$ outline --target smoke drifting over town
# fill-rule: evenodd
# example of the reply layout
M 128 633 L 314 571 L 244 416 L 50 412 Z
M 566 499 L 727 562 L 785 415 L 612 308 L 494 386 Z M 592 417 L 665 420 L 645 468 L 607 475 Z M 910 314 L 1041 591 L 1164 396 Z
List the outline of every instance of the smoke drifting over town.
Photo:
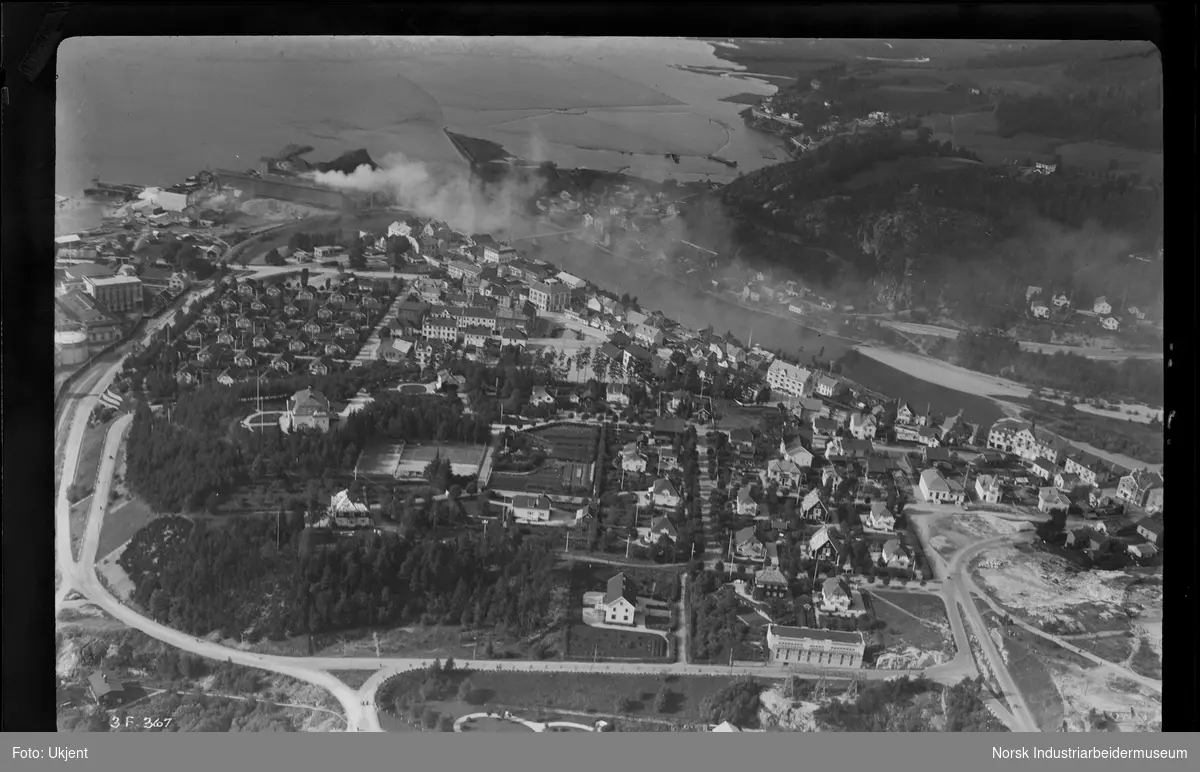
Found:
M 507 179 L 501 183 L 483 188 L 460 168 L 435 166 L 410 159 L 401 154 L 392 154 L 383 158 L 381 167 L 376 169 L 363 165 L 350 174 L 339 172 L 312 172 L 308 176 L 317 183 L 347 191 L 382 194 L 392 198 L 396 204 L 421 216 L 442 221 L 455 230 L 466 233 L 506 233 L 510 227 L 513 210 L 523 211 L 527 201 L 539 192 L 536 184 L 515 179 Z

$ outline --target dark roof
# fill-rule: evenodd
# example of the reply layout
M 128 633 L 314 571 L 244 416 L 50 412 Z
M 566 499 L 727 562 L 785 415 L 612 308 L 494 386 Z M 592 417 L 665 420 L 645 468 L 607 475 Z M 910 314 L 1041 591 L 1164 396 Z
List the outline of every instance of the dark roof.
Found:
M 687 421 L 677 418 L 660 418 L 655 421 L 654 430 L 655 433 L 660 433 L 683 434 L 687 429 Z
M 112 693 L 124 693 L 123 684 L 112 675 L 103 671 L 95 671 L 88 678 L 89 684 L 94 694 L 97 698 Z
M 636 597 L 630 588 L 624 573 L 618 573 L 608 580 L 607 585 L 607 589 L 602 602 L 607 605 L 614 602 L 619 598 L 623 597 L 632 604 L 636 606 Z
M 776 636 L 796 639 L 825 640 L 848 644 L 863 644 L 862 634 L 857 632 L 846 632 L 799 627 L 772 625 L 770 629 Z

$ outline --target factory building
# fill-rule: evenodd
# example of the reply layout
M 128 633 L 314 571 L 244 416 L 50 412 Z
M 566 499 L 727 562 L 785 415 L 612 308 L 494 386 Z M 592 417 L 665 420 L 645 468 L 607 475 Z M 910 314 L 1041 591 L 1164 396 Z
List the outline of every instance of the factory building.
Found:
M 298 177 L 273 174 L 267 171 L 267 164 L 263 163 L 256 175 L 227 170 L 217 170 L 215 174 L 219 185 L 241 191 L 244 198 L 270 198 L 341 211 L 349 211 L 358 207 L 359 201 L 341 191 L 312 184 Z
M 110 311 L 118 313 L 133 311 L 141 311 L 143 297 L 142 282 L 137 276 L 117 275 L 105 277 L 87 276 L 84 280 L 84 291 Z

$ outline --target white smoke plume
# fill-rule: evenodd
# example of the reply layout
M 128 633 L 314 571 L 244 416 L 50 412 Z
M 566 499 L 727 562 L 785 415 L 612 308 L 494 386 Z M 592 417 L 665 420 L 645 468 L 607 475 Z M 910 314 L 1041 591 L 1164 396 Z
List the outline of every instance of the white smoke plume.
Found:
M 485 189 L 459 168 L 437 167 L 410 159 L 399 153 L 383 157 L 381 168 L 373 169 L 365 165 L 348 174 L 340 172 L 313 172 L 308 175 L 314 182 L 341 190 L 388 195 L 400 206 L 422 217 L 443 221 L 453 229 L 466 233 L 505 233 L 511 228 L 513 211 L 523 211 L 528 200 L 538 192 L 536 186 L 512 180 Z

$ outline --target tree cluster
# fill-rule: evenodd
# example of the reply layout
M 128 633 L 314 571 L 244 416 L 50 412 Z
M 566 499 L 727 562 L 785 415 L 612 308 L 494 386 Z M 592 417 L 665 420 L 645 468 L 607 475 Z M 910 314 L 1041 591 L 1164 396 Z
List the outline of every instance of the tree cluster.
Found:
M 158 621 L 197 636 L 218 632 L 223 637 L 278 640 L 301 633 L 315 634 L 357 628 L 417 622 L 505 628 L 521 635 L 539 628 L 548 616 L 559 544 L 557 539 L 524 538 L 517 532 L 465 535 L 447 541 L 432 530 L 415 530 L 408 539 L 370 535 L 337 549 L 301 549 L 303 523 L 297 518 L 244 518 L 231 521 L 223 528 L 210 528 L 176 518 L 161 518 L 139 532 L 120 559 L 136 588 L 132 598 Z

